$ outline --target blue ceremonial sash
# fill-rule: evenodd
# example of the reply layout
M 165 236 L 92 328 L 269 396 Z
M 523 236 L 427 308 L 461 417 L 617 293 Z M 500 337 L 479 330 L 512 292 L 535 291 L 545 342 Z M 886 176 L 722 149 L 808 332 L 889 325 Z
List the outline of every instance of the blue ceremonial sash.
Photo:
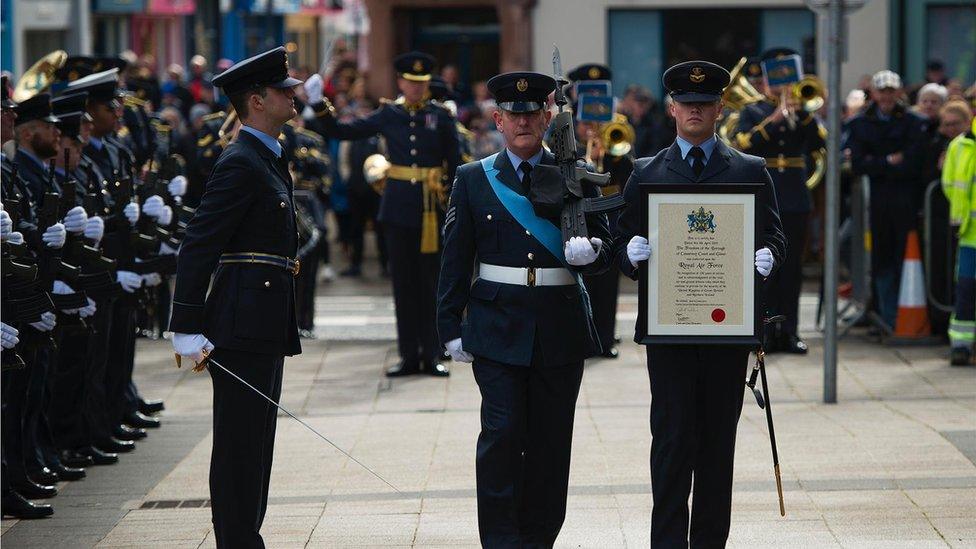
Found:
M 561 231 L 552 222 L 537 216 L 530 201 L 501 182 L 498 177 L 498 170 L 493 167 L 494 162 L 499 152 L 481 160 L 482 167 L 494 193 L 509 213 L 527 230 L 555 257 L 568 269 L 575 273 L 565 259 Z

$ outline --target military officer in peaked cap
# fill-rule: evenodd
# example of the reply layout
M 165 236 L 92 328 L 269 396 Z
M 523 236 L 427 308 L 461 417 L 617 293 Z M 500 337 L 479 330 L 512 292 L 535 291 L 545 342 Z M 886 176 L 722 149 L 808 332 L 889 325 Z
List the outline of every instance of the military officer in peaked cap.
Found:
M 175 353 L 202 366 L 209 356 L 276 402 L 280 398 L 284 357 L 301 353 L 295 310 L 295 276 L 300 268 L 295 258 L 298 246 L 292 182 L 281 143 L 276 139 L 285 123 L 296 115 L 293 88 L 302 81 L 289 77 L 285 48 L 279 47 L 240 62 L 214 78 L 213 84 L 224 90 L 243 124 L 236 140 L 225 148 L 213 169 L 198 208 L 188 225 L 180 251 L 170 327 Z M 210 480 L 213 521 L 218 548 L 264 547 L 259 531 L 266 511 L 274 443 L 277 408 L 213 363 L 209 367 L 214 389 L 214 430 Z M 208 296 L 211 276 L 215 278 Z
M 650 545 L 659 547 L 703 547 L 723 547 L 729 533 L 734 449 L 737 422 L 741 411 L 749 348 L 743 346 L 647 344 L 646 349 L 651 392 L 650 420 L 652 440 L 650 465 L 653 496 Z M 785 255 L 786 244 L 779 218 L 775 191 L 763 160 L 731 149 L 715 136 L 715 125 L 722 108 L 721 96 L 731 77 L 725 69 L 705 61 L 688 61 L 667 69 L 662 82 L 673 100 L 670 108 L 677 125 L 677 141 L 654 157 L 638 159 L 624 192 L 627 205 L 620 215 L 615 235 L 614 258 L 624 275 L 636 280 L 640 262 L 655 261 L 647 239 L 641 233 L 641 186 L 665 184 L 697 185 L 752 182 L 763 184 L 757 207 L 760 221 L 755 266 L 760 276 L 766 278 Z M 639 303 L 635 339 L 640 344 L 646 323 L 646 303 Z M 693 480 L 694 486 L 690 520 L 688 505 Z
M 450 199 L 444 234 L 444 250 L 438 289 L 438 332 L 455 361 L 471 362 L 482 397 L 481 427 L 476 456 L 478 514 L 481 543 L 486 547 L 552 547 L 565 518 L 574 411 L 585 359 L 601 352 L 580 274 L 599 274 L 610 265 L 608 224 L 605 215 L 586 215 L 590 239 L 578 237 L 563 243 L 557 220 L 538 216 L 528 197 L 553 177 L 563 186 L 553 155 L 541 147 L 551 117 L 546 100 L 557 84 L 552 77 L 527 71 L 495 75 L 487 84 L 499 107 L 493 120 L 507 142 L 505 150 L 459 168 Z M 586 196 L 598 196 L 595 186 L 584 185 Z
M 322 124 L 322 132 L 327 138 L 362 139 L 381 133 L 385 138 L 388 159 L 392 165 L 388 171 L 378 217 L 383 226 L 391 267 L 400 361 L 385 373 L 391 377 L 409 375 L 424 371 L 433 376 L 449 376 L 449 369 L 438 361 L 441 354 L 435 326 L 436 287 L 443 208 L 459 159 L 460 150 L 454 116 L 442 105 L 429 100 L 429 83 L 434 65 L 433 57 L 419 51 L 399 55 L 394 61 L 401 96 L 393 102 L 386 101 L 369 116 L 347 123 L 339 123 L 331 104 L 322 94 L 322 81 L 320 75 L 313 75 L 305 85 L 306 93 Z

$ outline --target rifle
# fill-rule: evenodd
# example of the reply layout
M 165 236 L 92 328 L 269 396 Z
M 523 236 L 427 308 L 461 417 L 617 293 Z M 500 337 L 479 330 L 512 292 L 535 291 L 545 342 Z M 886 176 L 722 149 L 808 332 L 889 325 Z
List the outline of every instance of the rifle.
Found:
M 40 251 L 39 274 L 39 289 L 48 293 L 52 292 L 55 279 L 75 281 L 80 274 L 80 269 L 62 261 L 62 249 L 53 249 L 44 245 Z M 46 228 L 58 222 L 61 205 L 61 197 L 57 193 L 47 192 L 44 196 L 39 217 L 39 225 Z M 74 309 L 83 307 L 87 305 L 87 297 L 82 291 L 70 294 L 51 294 L 50 298 L 56 309 Z M 53 188 L 54 176 L 54 161 L 50 163 L 49 186 Z
M 554 77 L 557 83 L 555 91 L 555 102 L 559 110 L 553 120 L 549 143 L 556 160 L 565 189 L 564 199 L 560 216 L 560 226 L 564 243 L 573 237 L 588 237 L 585 215 L 589 213 L 606 213 L 621 209 L 626 205 L 620 194 L 610 196 L 585 198 L 581 184 L 589 183 L 602 187 L 610 185 L 610 175 L 590 172 L 583 166 L 577 165 L 578 157 L 572 114 L 566 107 L 568 102 L 563 89 L 569 82 L 563 78 L 560 52 L 554 44 L 553 59 Z

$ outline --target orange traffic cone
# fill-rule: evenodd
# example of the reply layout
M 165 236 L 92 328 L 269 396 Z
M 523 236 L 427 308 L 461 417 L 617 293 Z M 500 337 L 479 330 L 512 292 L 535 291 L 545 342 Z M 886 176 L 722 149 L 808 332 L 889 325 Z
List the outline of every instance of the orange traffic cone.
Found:
M 899 294 L 899 306 L 895 326 L 894 339 L 904 342 L 922 342 L 931 338 L 931 328 L 927 312 L 927 303 L 918 234 L 914 229 L 908 234 L 905 252 Z

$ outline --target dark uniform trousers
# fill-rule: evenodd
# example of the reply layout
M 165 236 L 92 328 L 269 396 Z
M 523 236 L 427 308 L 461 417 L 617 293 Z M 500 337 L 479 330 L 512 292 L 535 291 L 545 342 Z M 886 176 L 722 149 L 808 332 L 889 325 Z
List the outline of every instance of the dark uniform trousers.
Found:
M 219 368 L 211 365 L 209 369 L 213 385 L 213 446 L 211 458 L 210 479 L 214 529 L 221 547 L 244 548 L 262 548 L 264 544 L 259 533 L 266 511 L 273 455 L 277 413 L 277 408 Z M 217 347 L 213 352 L 213 358 L 258 390 L 276 401 L 280 400 L 284 358 L 280 356 L 230 350 Z
M 787 319 L 779 325 L 783 334 L 795 337 L 798 333 L 799 300 L 802 286 L 802 254 L 807 239 L 809 214 L 803 213 L 784 213 L 781 217 L 783 231 L 789 244 L 788 251 L 784 257 L 784 261 L 770 277 L 770 281 L 766 286 L 766 300 L 769 305 L 769 315 L 784 315 Z
M 221 254 L 229 252 L 254 252 L 294 258 L 298 246 L 291 180 L 286 165 L 252 134 L 242 130 L 234 142 L 225 148 L 212 173 L 202 200 L 187 228 L 179 256 L 170 331 L 186 334 L 201 333 L 214 344 L 213 358 L 267 396 L 276 400 L 280 397 L 284 357 L 301 353 L 295 310 L 295 286 L 293 272 L 277 266 L 258 264 L 219 264 Z M 209 365 L 214 391 L 214 434 L 210 478 L 213 520 L 218 548 L 265 547 L 259 531 L 265 515 L 275 432 L 276 408 L 215 365 Z
M 464 348 L 474 356 L 473 372 L 482 396 L 481 429 L 477 445 L 476 465 L 479 533 L 484 547 L 552 547 L 565 518 L 575 404 L 583 371 L 583 360 L 601 351 L 583 289 L 576 284 L 532 287 L 478 279 L 472 284 L 473 268 L 480 262 L 497 266 L 559 268 L 563 264 L 511 215 L 496 196 L 479 162 L 460 167 L 452 194 L 445 228 L 443 262 L 440 274 L 438 324 L 440 339 L 445 343 L 460 337 Z M 606 242 L 594 263 L 574 269 L 580 274 L 598 275 L 610 265 L 610 236 L 605 215 L 587 214 L 589 234 Z M 493 161 L 500 183 L 526 197 L 527 188 L 519 179 L 505 150 Z M 539 165 L 554 165 L 554 157 L 545 151 Z M 583 186 L 587 197 L 597 196 L 598 190 L 591 185 Z
M 650 422 L 652 437 L 650 464 L 654 505 L 651 520 L 651 545 L 659 548 L 716 547 L 724 547 L 729 531 L 732 491 L 732 477 L 736 428 L 742 406 L 748 351 L 747 347 L 692 345 L 648 345 L 646 350 L 651 394 Z M 757 247 L 769 247 L 774 259 L 774 269 L 782 264 L 787 244 L 779 218 L 775 189 L 762 159 L 743 154 L 718 141 L 701 175 L 696 177 L 676 144 L 652 158 L 639 159 L 624 192 L 627 205 L 618 219 L 614 250 L 616 263 L 624 274 L 636 280 L 639 274 L 627 258 L 626 245 L 641 229 L 640 204 L 642 199 L 641 186 L 656 184 L 739 183 L 746 181 L 765 184 L 757 198 L 757 213 L 760 237 Z M 641 344 L 647 320 L 642 302 L 635 330 L 635 341 Z M 692 509 L 689 517 L 688 500 L 693 488 Z
M 441 253 L 420 253 L 421 228 L 385 224 L 383 228 L 390 261 L 398 339 L 398 348 L 401 359 L 408 364 L 415 364 L 421 360 L 431 363 L 436 362 L 440 349 L 436 327 L 437 284 Z
M 541 359 L 541 349 L 536 345 L 532 363 L 529 367 L 504 364 L 476 356 L 473 363 L 473 373 L 482 395 L 481 418 L 482 429 L 477 442 L 476 472 L 479 529 L 482 545 L 486 547 L 552 547 L 565 519 L 575 407 L 583 373 L 583 360 L 557 366 L 546 366 Z

